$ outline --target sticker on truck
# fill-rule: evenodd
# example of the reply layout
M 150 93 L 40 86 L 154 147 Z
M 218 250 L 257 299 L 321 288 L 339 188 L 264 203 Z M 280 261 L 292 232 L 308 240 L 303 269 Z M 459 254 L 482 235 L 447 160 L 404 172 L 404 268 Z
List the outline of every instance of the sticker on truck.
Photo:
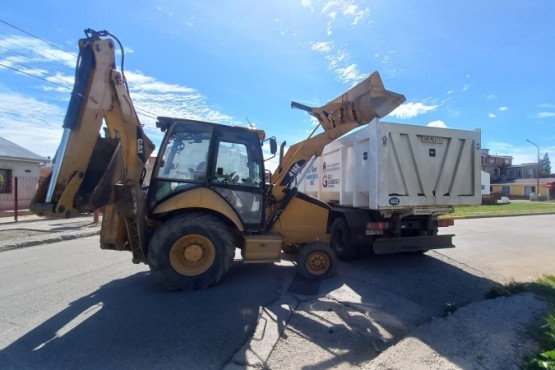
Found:
M 341 169 L 339 161 L 330 162 L 326 163 L 325 160 L 322 165 L 322 174 L 323 172 L 322 181 L 322 187 L 329 189 L 334 189 L 335 187 L 340 185 L 340 179 Z
M 393 206 L 396 206 L 400 204 L 400 199 L 396 197 L 393 197 L 389 199 L 389 204 Z

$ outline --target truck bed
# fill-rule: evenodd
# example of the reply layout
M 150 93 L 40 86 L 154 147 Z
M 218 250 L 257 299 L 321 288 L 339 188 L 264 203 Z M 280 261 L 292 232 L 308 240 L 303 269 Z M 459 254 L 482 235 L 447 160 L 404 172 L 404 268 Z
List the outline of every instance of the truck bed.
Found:
M 299 189 L 307 194 L 326 202 L 344 206 L 392 211 L 410 208 L 413 214 L 446 213 L 451 206 L 481 204 L 480 150 L 481 146 L 480 130 L 471 131 L 382 122 L 376 119 L 361 129 L 340 138 L 326 146 L 322 155 L 306 168 L 300 179 Z

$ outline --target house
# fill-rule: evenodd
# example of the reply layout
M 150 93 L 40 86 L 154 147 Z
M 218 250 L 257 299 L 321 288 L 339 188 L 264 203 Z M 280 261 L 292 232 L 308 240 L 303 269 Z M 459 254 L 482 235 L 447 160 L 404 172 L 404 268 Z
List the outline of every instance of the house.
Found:
M 10 141 L 0 137 L 0 211 L 11 210 L 15 209 L 17 199 L 17 208 L 20 209 L 28 208 L 30 202 L 36 190 L 40 174 L 40 165 L 48 160 Z
M 489 152 L 489 149 L 481 149 L 481 169 L 486 172 L 490 174 L 490 179 L 491 183 L 493 183 L 507 180 L 508 172 L 508 168 L 512 166 L 512 157 L 510 156 L 491 155 Z
M 499 193 L 505 196 L 509 196 L 513 199 L 529 199 L 531 194 L 536 194 L 536 190 L 538 182 L 538 178 L 524 178 L 520 179 L 516 179 L 506 182 L 493 184 L 491 185 L 493 193 Z M 555 190 L 554 186 L 555 182 L 555 178 L 539 178 L 539 196 L 549 196 L 549 199 L 555 199 Z
M 534 163 L 529 163 L 509 166 L 507 169 L 507 180 L 511 180 L 528 178 L 532 178 L 536 179 L 538 177 L 537 173 L 538 169 L 538 162 Z

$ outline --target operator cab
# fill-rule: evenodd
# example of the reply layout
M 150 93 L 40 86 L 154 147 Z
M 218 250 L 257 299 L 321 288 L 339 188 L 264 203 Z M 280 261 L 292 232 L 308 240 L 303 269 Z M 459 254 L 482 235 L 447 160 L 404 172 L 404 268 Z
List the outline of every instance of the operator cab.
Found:
M 235 211 L 246 229 L 262 229 L 264 224 L 264 159 L 262 153 L 263 131 L 197 121 L 159 117 L 157 124 L 165 133 L 153 171 L 148 194 L 148 206 L 149 214 L 159 204 L 179 194 L 198 188 L 210 188 L 221 196 Z

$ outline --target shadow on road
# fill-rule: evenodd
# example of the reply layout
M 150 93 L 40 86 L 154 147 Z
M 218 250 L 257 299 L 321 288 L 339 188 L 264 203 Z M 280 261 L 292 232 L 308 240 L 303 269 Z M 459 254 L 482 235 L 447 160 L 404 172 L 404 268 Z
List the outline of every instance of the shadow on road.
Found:
M 296 267 L 271 265 L 246 265 L 236 263 L 220 284 L 207 290 L 177 293 L 164 291 L 144 272 L 110 282 L 92 293 L 72 302 L 68 307 L 24 335 L 3 350 L 0 355 L 1 368 L 76 368 L 83 369 L 162 368 L 221 369 L 253 333 L 261 309 L 284 295 L 289 296 L 287 285 Z M 297 296 L 300 302 L 288 322 L 280 322 L 281 339 L 272 350 L 270 359 L 264 358 L 264 366 L 271 369 L 328 368 L 343 366 L 358 366 L 371 360 L 387 347 L 397 342 L 411 330 L 434 317 L 441 316 L 447 305 L 461 306 L 483 298 L 492 281 L 473 275 L 430 255 L 396 255 L 373 257 L 339 265 L 337 276 L 321 283 L 318 294 L 313 296 Z
M 0 353 L 1 368 L 47 369 L 56 368 L 83 369 L 164 368 L 219 369 L 248 338 L 255 327 L 260 308 L 279 298 L 286 287 L 283 278 L 283 270 L 278 274 L 277 269 L 291 269 L 290 276 L 294 273 L 294 267 L 290 266 L 235 264 L 224 280 L 218 285 L 207 290 L 188 292 L 166 292 L 154 283 L 147 272 L 140 273 L 108 283 L 92 293 L 70 303 L 68 307 L 15 341 Z
M 296 308 L 270 358 L 264 365 L 271 369 L 321 369 L 351 367 L 358 367 L 374 359 L 379 353 L 400 340 L 412 330 L 435 317 L 443 316 L 451 309 L 484 299 L 485 293 L 495 282 L 474 275 L 430 255 L 391 255 L 373 257 L 339 265 L 338 276 L 321 283 L 318 299 L 303 300 Z M 451 363 L 457 364 L 457 358 L 450 358 Z

